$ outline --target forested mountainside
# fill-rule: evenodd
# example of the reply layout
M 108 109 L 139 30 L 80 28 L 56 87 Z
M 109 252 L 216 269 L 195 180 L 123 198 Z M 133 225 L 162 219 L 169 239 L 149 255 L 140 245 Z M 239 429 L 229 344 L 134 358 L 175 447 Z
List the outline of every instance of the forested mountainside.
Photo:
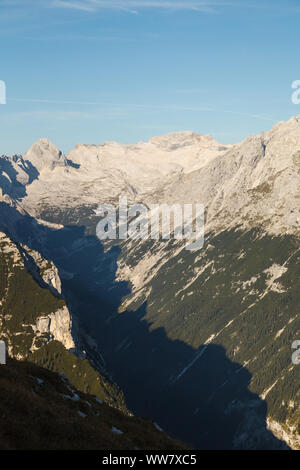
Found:
M 170 434 L 199 448 L 261 449 L 300 448 L 300 366 L 292 362 L 292 343 L 300 337 L 300 291 L 299 287 L 300 227 L 300 118 L 296 117 L 285 123 L 279 123 L 269 132 L 253 136 L 234 146 L 222 146 L 209 137 L 193 133 L 176 133 L 129 146 L 112 143 L 90 146 L 79 145 L 65 156 L 46 139 L 39 140 L 24 156 L 4 157 L 0 158 L 2 175 L 1 230 L 8 234 L 34 259 L 31 253 L 36 252 L 57 266 L 63 296 L 74 328 L 78 332 L 77 349 L 84 352 L 98 371 L 105 368 L 124 393 L 128 406 L 136 414 L 154 419 Z M 101 242 L 96 235 L 97 216 L 94 211 L 101 202 L 116 203 L 119 195 L 125 195 L 132 202 L 142 202 L 150 208 L 152 203 L 202 203 L 205 207 L 205 242 L 202 250 L 189 252 L 182 241 L 125 240 L 119 243 Z M 31 354 L 57 368 L 57 359 L 45 361 L 45 355 L 54 344 L 47 342 Z M 57 302 L 57 288 L 51 283 L 52 294 Z M 30 325 L 36 325 L 36 319 L 29 318 Z M 62 309 L 54 305 L 50 313 Z M 43 281 L 49 284 L 49 275 Z
M 0 449 L 154 449 L 185 449 L 183 444 L 168 437 L 155 423 L 134 416 L 127 408 L 122 392 L 104 373 L 104 366 L 96 361 L 97 353 L 93 354 L 94 360 L 89 360 L 80 338 L 89 339 L 73 327 L 73 321 L 66 302 L 61 293 L 61 283 L 57 268 L 52 261 L 43 258 L 40 253 L 12 240 L 1 231 L 0 236 L 0 283 L 1 297 L 0 320 L 0 339 L 5 342 L 8 354 L 7 365 L 0 365 Z
M 111 384 L 108 378 L 95 369 L 84 351 L 65 300 L 61 293 L 61 284 L 58 272 L 53 262 L 45 259 L 37 252 L 19 243 L 14 242 L 5 234 L 1 231 L 0 236 L 1 302 L 0 309 L 0 339 L 4 341 L 10 357 L 22 360 L 28 360 L 54 371 L 65 374 L 72 384 L 83 392 L 92 393 L 111 404 L 121 409 L 126 409 L 123 395 L 115 385 Z

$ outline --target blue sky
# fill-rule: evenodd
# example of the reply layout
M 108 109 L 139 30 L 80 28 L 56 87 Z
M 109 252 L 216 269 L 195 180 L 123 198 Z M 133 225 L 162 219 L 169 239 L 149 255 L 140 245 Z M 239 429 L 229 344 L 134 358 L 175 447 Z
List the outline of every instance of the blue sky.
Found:
M 164 0 L 0 0 L 0 80 L 5 81 L 7 88 L 7 105 L 0 105 L 0 154 L 23 153 L 40 137 L 47 137 L 66 153 L 77 143 L 99 143 L 109 140 L 132 143 L 172 131 L 189 130 L 211 135 L 222 143 L 234 143 L 253 133 L 269 129 L 275 123 L 300 113 L 300 107 L 291 103 L 291 83 L 300 78 L 300 4 L 299 0 L 234 0 L 230 1 Z

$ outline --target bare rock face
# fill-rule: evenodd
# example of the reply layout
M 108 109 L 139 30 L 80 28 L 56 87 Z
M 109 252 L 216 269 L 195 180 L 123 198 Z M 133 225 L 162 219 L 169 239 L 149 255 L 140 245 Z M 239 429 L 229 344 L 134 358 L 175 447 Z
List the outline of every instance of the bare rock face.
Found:
M 33 351 L 53 340 L 59 341 L 68 350 L 76 348 L 72 334 L 72 320 L 64 299 L 60 296 L 61 290 L 61 284 L 57 269 L 53 262 L 45 259 L 37 252 L 14 242 L 4 233 L 0 231 L 0 262 L 4 274 L 1 279 L 2 300 L 0 306 L 0 334 L 6 341 L 11 357 L 23 358 Z M 41 342 L 37 341 L 41 337 Z
M 277 124 L 271 131 L 247 138 L 244 142 L 233 146 L 223 155 L 216 155 L 201 168 L 182 176 L 176 176 L 161 188 L 159 195 L 154 195 L 156 202 L 163 201 L 169 203 L 203 203 L 206 208 L 207 219 L 206 224 L 207 230 L 217 231 L 241 224 L 246 228 L 263 226 L 267 232 L 272 234 L 289 233 L 300 234 L 300 211 L 298 202 L 300 187 L 299 160 L 298 155 L 300 147 L 300 118 L 292 118 L 289 122 Z M 148 200 L 152 200 L 150 194 Z
M 158 203 L 201 203 L 205 205 L 207 216 L 207 228 L 216 231 L 230 225 L 242 224 L 247 228 L 262 224 L 269 233 L 300 233 L 300 215 L 298 202 L 300 167 L 300 117 L 295 117 L 286 122 L 280 122 L 269 131 L 254 135 L 235 145 L 221 145 L 209 136 L 188 132 L 169 134 L 132 145 L 125 145 L 109 142 L 99 145 L 87 145 L 79 144 L 65 157 L 48 139 L 42 139 L 33 145 L 23 158 L 19 156 L 8 159 L 17 175 L 15 179 L 24 184 L 24 193 L 18 188 L 18 200 L 22 200 L 22 207 L 38 217 L 45 207 L 70 208 L 95 205 L 105 201 L 115 201 L 120 194 L 126 194 L 131 202 Z M 2 189 L 6 194 L 8 185 L 16 187 L 6 161 L 2 166 Z M 35 170 L 39 177 L 29 177 Z
M 281 423 L 275 421 L 268 417 L 267 422 L 268 429 L 272 431 L 275 436 L 284 441 L 292 448 L 290 449 L 299 450 L 300 448 L 300 436 L 298 431 L 297 433 L 297 426 L 287 423 L 286 423 L 284 427 Z
M 56 340 L 60 342 L 64 345 L 67 350 L 74 349 L 75 345 L 71 332 L 72 328 L 72 320 L 69 312 L 66 306 L 46 316 L 42 316 L 38 318 L 36 324 L 32 326 L 34 333 L 38 336 L 46 334 L 49 338 L 49 341 Z
M 129 198 L 133 201 L 153 192 L 175 175 L 185 174 L 200 168 L 210 161 L 217 155 L 222 155 L 231 146 L 221 146 L 209 136 L 188 132 L 170 134 L 133 145 L 124 145 L 112 142 L 107 142 L 101 145 L 88 145 L 78 144 L 66 157 L 62 156 L 56 147 L 44 139 L 34 144 L 24 157 L 25 161 L 37 168 L 40 173 L 39 177 L 26 184 L 26 194 L 22 201 L 22 205 L 30 210 L 38 212 L 43 205 L 52 204 L 59 204 L 63 207 L 85 204 L 96 204 L 104 200 L 107 201 L 117 197 L 121 193 L 127 193 Z
M 24 160 L 30 162 L 39 172 L 53 170 L 58 166 L 65 166 L 66 162 L 65 158 L 61 152 L 46 138 L 42 138 L 32 146 L 24 156 Z
M 29 269 L 32 268 L 32 274 L 37 276 L 37 280 L 42 279 L 51 291 L 52 290 L 56 294 L 62 294 L 61 285 L 61 280 L 58 271 L 58 269 L 55 265 L 50 259 L 46 259 L 38 252 L 29 248 L 25 245 L 21 245 L 23 249 L 26 254 L 28 260 L 29 256 L 31 259 L 31 263 L 29 263 Z

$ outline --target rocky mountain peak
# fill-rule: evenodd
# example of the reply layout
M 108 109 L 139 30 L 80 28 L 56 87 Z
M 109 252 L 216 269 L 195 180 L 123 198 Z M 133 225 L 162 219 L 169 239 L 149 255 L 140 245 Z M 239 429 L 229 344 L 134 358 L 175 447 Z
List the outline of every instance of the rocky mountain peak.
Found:
M 39 171 L 46 169 L 53 169 L 59 165 L 66 165 L 66 160 L 64 156 L 60 150 L 51 142 L 46 138 L 42 138 L 35 143 L 34 143 L 24 156 L 24 160 L 30 161 L 33 166 Z
M 184 131 L 182 132 L 175 132 L 166 134 L 162 136 L 154 137 L 149 139 L 149 143 L 158 147 L 166 149 L 174 150 L 181 147 L 189 146 L 198 145 L 202 147 L 207 147 L 213 144 L 218 144 L 210 135 L 205 135 L 190 131 Z

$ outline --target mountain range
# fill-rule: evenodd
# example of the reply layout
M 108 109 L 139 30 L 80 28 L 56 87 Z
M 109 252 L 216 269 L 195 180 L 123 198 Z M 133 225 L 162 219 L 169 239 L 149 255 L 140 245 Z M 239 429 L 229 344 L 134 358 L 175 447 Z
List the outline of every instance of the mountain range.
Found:
M 293 117 L 287 122 L 280 122 L 269 131 L 254 135 L 235 145 L 222 145 L 209 136 L 190 132 L 172 133 L 133 145 L 124 145 L 112 142 L 96 145 L 79 144 L 66 156 L 45 138 L 38 141 L 25 154 L 0 157 L 1 275 L 0 338 L 6 342 L 10 357 L 33 363 L 64 375 L 72 386 L 84 393 L 92 394 L 125 414 L 130 410 L 136 415 L 153 419 L 170 435 L 199 449 L 263 449 L 300 448 L 300 366 L 292 363 L 292 343 L 300 337 L 300 262 L 300 117 Z M 142 240 L 101 241 L 96 237 L 97 207 L 103 203 L 116 204 L 120 195 L 126 195 L 130 203 L 157 204 L 203 204 L 205 208 L 205 242 L 202 250 L 188 252 L 182 240 Z

